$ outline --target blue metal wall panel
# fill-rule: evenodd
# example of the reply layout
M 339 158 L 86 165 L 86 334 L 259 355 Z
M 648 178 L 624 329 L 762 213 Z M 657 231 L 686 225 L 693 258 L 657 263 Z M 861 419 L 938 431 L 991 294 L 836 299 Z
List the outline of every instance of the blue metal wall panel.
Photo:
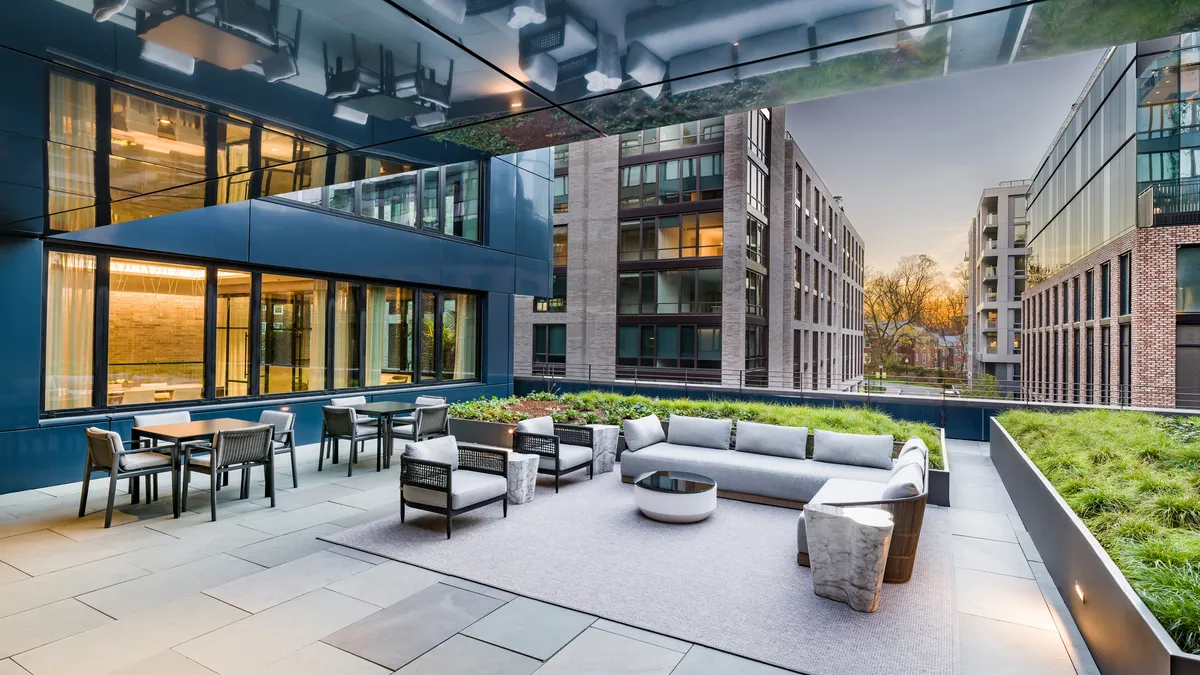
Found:
M 0 182 L 0 231 L 6 231 L 40 234 L 43 230 L 42 221 L 44 193 L 41 188 L 11 183 Z
M 41 393 L 40 374 L 41 352 L 41 307 L 42 243 L 35 239 L 0 237 L 0 318 L 0 327 L 0 375 L 4 384 L 0 388 L 0 430 L 8 430 L 35 427 L 38 422 Z
M 237 262 L 248 262 L 250 211 L 252 202 L 246 201 L 192 210 L 53 236 L 51 240 L 66 240 L 164 253 L 212 258 Z
M 42 189 L 44 183 L 43 142 L 38 138 L 0 130 L 0 156 L 3 160 L 0 164 L 0 182 L 10 183 Z
M 254 201 L 251 207 L 250 261 L 254 263 L 317 271 L 333 274 L 347 274 L 433 285 L 441 283 L 441 258 L 442 240 L 413 230 L 389 227 L 327 213 L 265 201 Z
M 551 284 L 552 268 L 551 262 L 546 259 L 538 259 L 521 256 L 515 256 L 515 281 L 514 292 L 519 295 L 525 295 L 547 297 L 552 294 Z
M 4 72 L 4 94 L 0 99 L 0 129 L 40 139 L 44 137 L 47 117 L 45 108 L 47 80 L 47 67 L 45 62 L 14 51 L 0 49 L 0 72 Z
M 516 252 L 516 180 L 517 169 L 512 165 L 497 158 L 489 159 L 487 203 L 488 212 L 487 231 L 487 243 L 492 249 L 510 252 Z
M 513 370 L 512 338 L 513 332 L 513 295 L 492 292 L 487 295 L 484 333 L 484 380 L 491 385 L 511 382 Z
M 450 240 L 441 241 L 441 284 L 450 287 L 511 293 L 514 287 L 514 270 L 513 255 L 479 246 Z
M 550 260 L 552 248 L 552 181 L 523 170 L 518 169 L 516 191 L 516 250 L 518 254 L 542 260 Z

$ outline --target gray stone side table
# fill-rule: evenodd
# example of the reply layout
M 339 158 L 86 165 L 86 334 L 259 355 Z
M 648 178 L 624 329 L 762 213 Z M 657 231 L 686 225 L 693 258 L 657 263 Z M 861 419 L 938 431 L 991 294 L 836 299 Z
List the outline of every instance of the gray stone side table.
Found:
M 522 504 L 533 500 L 536 493 L 536 483 L 540 455 L 510 452 L 507 459 L 508 463 L 508 488 L 507 497 L 510 504 Z
M 617 445 L 620 431 L 620 427 L 613 425 L 590 424 L 592 425 L 584 425 L 593 430 L 593 470 L 595 474 L 605 473 L 613 471 L 616 458 Z
M 810 563 L 814 594 L 847 604 L 856 611 L 873 612 L 877 610 L 893 527 L 892 514 L 881 509 L 865 507 L 842 507 L 809 504 L 804 507 Z

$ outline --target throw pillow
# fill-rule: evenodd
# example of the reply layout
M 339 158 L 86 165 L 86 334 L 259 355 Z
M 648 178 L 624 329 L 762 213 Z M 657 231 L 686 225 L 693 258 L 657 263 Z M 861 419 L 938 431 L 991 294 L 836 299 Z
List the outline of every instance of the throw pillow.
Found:
M 893 439 L 891 435 L 865 435 L 815 430 L 813 459 L 817 461 L 885 469 L 892 469 L 892 459 Z
M 897 499 L 918 496 L 923 486 L 923 475 L 920 467 L 908 465 L 891 477 L 883 492 L 882 499 Z
M 634 452 L 650 445 L 665 441 L 666 437 L 660 421 L 655 414 L 641 418 L 624 420 L 623 426 L 626 443 L 626 451 Z
M 924 474 L 925 466 L 925 457 L 923 453 L 917 451 L 913 451 L 903 455 L 895 461 L 892 471 L 893 477 L 907 466 L 915 466 L 920 470 L 922 477 Z
M 541 435 L 554 436 L 554 425 L 553 418 L 549 416 L 543 416 L 524 420 L 517 423 L 516 430 L 521 432 Z
M 805 460 L 808 431 L 807 427 L 791 427 L 758 423 L 746 421 L 739 421 L 736 426 L 736 439 L 735 450 L 745 452 L 791 458 Z
M 452 471 L 457 470 L 459 465 L 458 449 L 455 436 L 444 436 L 424 441 L 405 444 L 405 453 L 408 457 L 419 460 L 449 464 Z
M 729 450 L 732 428 L 732 419 L 709 419 L 672 414 L 669 420 L 667 437 L 669 442 L 676 445 Z

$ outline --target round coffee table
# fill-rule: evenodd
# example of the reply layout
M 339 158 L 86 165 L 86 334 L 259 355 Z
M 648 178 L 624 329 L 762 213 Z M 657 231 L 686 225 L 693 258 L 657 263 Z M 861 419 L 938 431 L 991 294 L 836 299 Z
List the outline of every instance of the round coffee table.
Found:
M 658 471 L 644 474 L 638 477 L 634 484 L 634 500 L 636 505 L 645 516 L 658 521 L 674 523 L 694 523 L 705 519 L 715 510 L 717 503 L 717 485 L 715 480 L 699 474 L 675 471 Z

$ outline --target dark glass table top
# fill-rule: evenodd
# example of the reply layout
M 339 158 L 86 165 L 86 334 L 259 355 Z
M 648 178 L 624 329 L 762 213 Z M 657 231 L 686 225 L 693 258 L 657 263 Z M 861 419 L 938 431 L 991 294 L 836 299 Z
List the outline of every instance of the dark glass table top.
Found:
M 357 412 L 369 415 L 380 415 L 411 412 L 415 411 L 419 407 L 414 403 L 391 401 L 381 401 L 349 406 Z
M 641 488 L 657 492 L 681 494 L 694 494 L 708 491 L 715 488 L 716 484 L 713 479 L 699 474 L 676 471 L 657 471 L 639 477 L 635 485 Z

